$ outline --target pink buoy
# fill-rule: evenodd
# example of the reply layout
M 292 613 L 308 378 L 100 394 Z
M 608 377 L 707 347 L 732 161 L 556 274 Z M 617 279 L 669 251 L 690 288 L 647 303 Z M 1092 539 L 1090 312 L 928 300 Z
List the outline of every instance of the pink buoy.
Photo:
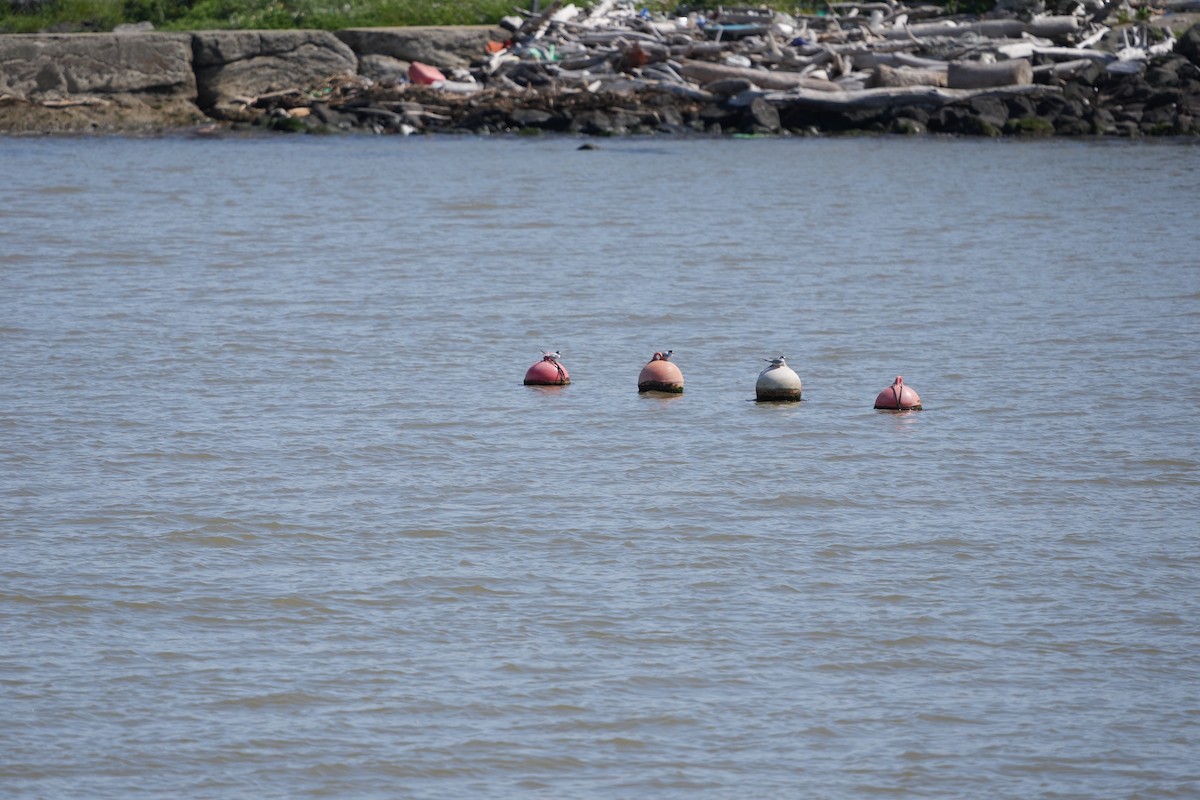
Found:
M 568 373 L 558 360 L 562 354 L 557 351 L 552 353 L 543 353 L 543 359 L 530 367 L 527 371 L 524 378 L 524 385 L 543 386 L 563 386 L 571 383 Z
M 904 384 L 902 376 L 897 376 L 894 383 L 880 393 L 876 398 L 874 408 L 884 410 L 922 410 L 921 400 L 917 393 L 911 388 Z
M 684 390 L 684 379 L 678 367 L 669 360 L 674 351 L 666 351 L 668 353 L 656 352 L 650 361 L 641 370 L 638 380 L 638 392 L 656 391 L 681 394 Z
M 435 67 L 418 62 L 412 62 L 408 71 L 408 76 L 411 82 L 415 84 L 432 84 L 439 81 L 446 81 L 446 77 Z

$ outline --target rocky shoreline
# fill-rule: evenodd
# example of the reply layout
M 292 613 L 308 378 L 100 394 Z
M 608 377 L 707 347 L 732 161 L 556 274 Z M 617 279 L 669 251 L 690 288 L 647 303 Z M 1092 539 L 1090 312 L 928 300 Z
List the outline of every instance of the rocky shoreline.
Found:
M 637 15 L 586 23 L 576 18 L 509 19 L 497 27 L 263 31 L 162 32 L 134 30 L 103 34 L 0 35 L 0 132 L 7 135 L 218 133 L 237 130 L 396 133 L 565 133 L 589 136 L 640 135 L 804 135 L 866 133 L 1040 136 L 1200 136 L 1200 23 L 1133 51 L 1128 27 L 1096 33 L 1074 21 L 1010 18 L 1002 25 L 962 19 L 915 24 L 906 12 L 902 30 L 877 12 L 896 5 L 863 3 L 872 24 L 853 25 L 856 14 L 823 26 L 814 20 L 728 22 L 714 35 L 714 19 L 651 20 Z

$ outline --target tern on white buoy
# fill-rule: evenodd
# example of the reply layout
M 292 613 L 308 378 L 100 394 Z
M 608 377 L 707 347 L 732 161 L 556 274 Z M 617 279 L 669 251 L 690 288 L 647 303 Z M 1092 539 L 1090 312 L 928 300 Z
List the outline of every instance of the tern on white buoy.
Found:
M 756 399 L 760 402 L 775 402 L 779 401 L 794 402 L 801 400 L 802 386 L 801 378 L 787 364 L 786 357 L 782 355 L 773 359 L 764 359 L 769 365 L 760 372 L 756 385 Z

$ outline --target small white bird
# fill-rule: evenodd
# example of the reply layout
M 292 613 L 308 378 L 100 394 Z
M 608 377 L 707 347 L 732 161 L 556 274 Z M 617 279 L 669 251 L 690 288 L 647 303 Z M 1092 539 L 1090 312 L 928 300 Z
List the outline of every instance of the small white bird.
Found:
M 663 351 L 661 360 L 668 361 L 670 360 L 674 352 L 673 350 L 669 350 L 664 352 Z
M 781 355 L 774 359 L 761 359 L 764 361 L 768 362 L 774 367 L 787 366 L 786 357 Z
M 543 355 L 545 360 L 556 362 L 563 356 L 560 350 L 557 350 L 552 352 L 541 351 Z

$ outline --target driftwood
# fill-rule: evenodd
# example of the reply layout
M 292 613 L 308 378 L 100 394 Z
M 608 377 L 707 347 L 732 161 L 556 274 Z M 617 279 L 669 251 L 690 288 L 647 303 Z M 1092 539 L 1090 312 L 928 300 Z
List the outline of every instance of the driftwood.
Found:
M 886 65 L 880 65 L 872 78 L 871 85 L 876 88 L 883 87 L 936 86 L 944 87 L 948 85 L 947 69 L 925 69 L 909 67 L 893 67 Z
M 1052 76 L 1056 78 L 1068 78 L 1080 72 L 1096 62 L 1089 59 L 1079 59 L 1071 61 L 1058 62 L 1035 67 L 1033 73 L 1035 78 L 1042 76 Z
M 111 102 L 103 98 L 80 96 L 61 99 L 55 98 L 39 100 L 38 104 L 47 108 L 63 108 L 87 106 L 96 106 L 107 105 Z
M 764 93 L 760 92 L 744 93 L 730 100 L 731 104 L 748 106 L 755 97 L 761 97 L 778 106 L 791 106 L 821 111 L 842 112 L 854 110 L 874 110 L 903 105 L 920 105 L 935 107 L 983 96 L 999 97 L 1029 95 L 1060 94 L 1061 90 L 1056 87 L 1029 85 L 971 90 L 924 86 L 866 89 L 853 92 L 826 92 L 798 89 L 787 92 Z
M 1059 37 L 1073 34 L 1079 30 L 1079 20 L 1074 16 L 1039 17 L 1027 23 L 1016 19 L 996 20 L 985 20 L 972 23 L 961 23 L 951 20 L 896 26 L 889 30 L 871 30 L 889 39 L 935 37 L 947 37 L 958 38 L 970 36 L 992 39 L 1018 38 L 1024 35 L 1044 37 Z
M 1082 5 L 1076 14 L 975 20 L 945 17 L 937 6 L 905 6 L 901 0 L 830 3 L 828 15 L 789 15 L 749 9 L 727 9 L 676 16 L 650 14 L 630 0 L 600 0 L 586 10 L 555 0 L 542 11 L 520 12 L 525 19 L 505 18 L 512 39 L 491 43 L 466 76 L 411 90 L 428 110 L 431 92 L 455 110 L 443 117 L 406 108 L 382 108 L 382 113 L 345 105 L 346 113 L 357 113 L 393 128 L 445 121 L 463 125 L 464 106 L 471 108 L 470 125 L 494 130 L 543 125 L 548 129 L 614 132 L 594 119 L 608 115 L 620 129 L 739 130 L 778 132 L 782 127 L 807 128 L 807 111 L 845 115 L 838 124 L 851 127 L 871 118 L 872 130 L 886 129 L 910 109 L 934 109 L 974 98 L 1056 94 L 1053 84 L 1097 63 L 1111 70 L 1139 71 L 1148 57 L 1174 45 L 1157 37 L 1125 35 L 1118 53 L 1099 47 L 1107 31 Z M 952 130 L 964 110 L 952 108 L 930 122 L 930 130 Z M 383 99 L 371 86 L 357 86 L 354 93 L 377 109 Z M 258 102 L 277 106 L 293 98 L 263 96 Z M 672 95 L 641 103 L 638 96 Z M 737 24 L 754 30 L 731 30 Z
M 692 12 L 686 17 L 651 16 L 631 0 L 600 0 L 585 11 L 555 0 L 540 12 L 529 13 L 514 34 L 512 49 L 489 57 L 479 80 L 498 88 L 569 87 L 593 92 L 674 85 L 673 93 L 724 97 L 744 84 L 766 92 L 808 91 L 829 93 L 850 92 L 867 84 L 874 93 L 923 87 L 969 90 L 1027 86 L 1038 76 L 1043 80 L 1074 73 L 1083 59 L 1109 64 L 1119 59 L 1110 52 L 1093 48 L 1105 31 L 1081 5 L 1077 13 L 990 19 L 936 18 L 945 11 L 936 6 L 905 6 L 901 0 L 838 1 L 828 4 L 829 16 L 789 15 L 757 9 L 721 7 L 716 13 Z M 1145 41 L 1128 41 L 1120 59 L 1134 62 L 1151 46 Z M 1060 67 L 1032 69 L 1034 59 L 1068 62 Z M 740 24 L 754 30 L 732 32 L 729 26 Z
M 947 73 L 947 87 L 953 89 L 975 89 L 1004 86 L 1019 86 L 1031 84 L 1033 75 L 1030 63 L 1023 59 L 988 63 L 961 61 L 953 61 L 949 63 Z
M 562 7 L 562 0 L 555 0 L 539 14 L 529 17 L 514 34 L 518 36 L 528 36 L 534 39 L 540 38 L 548 28 L 554 15 Z
M 1113 60 L 1115 56 L 1111 53 L 1103 51 L 1062 47 L 1034 47 L 1033 53 L 1055 59 L 1072 60 L 1085 59 L 1102 63 Z
M 763 70 L 745 67 L 738 67 L 693 60 L 680 61 L 680 74 L 703 85 L 709 83 L 736 78 L 745 79 L 764 89 L 781 89 L 802 88 L 818 91 L 838 91 L 838 87 L 830 81 L 809 77 L 801 73 Z

